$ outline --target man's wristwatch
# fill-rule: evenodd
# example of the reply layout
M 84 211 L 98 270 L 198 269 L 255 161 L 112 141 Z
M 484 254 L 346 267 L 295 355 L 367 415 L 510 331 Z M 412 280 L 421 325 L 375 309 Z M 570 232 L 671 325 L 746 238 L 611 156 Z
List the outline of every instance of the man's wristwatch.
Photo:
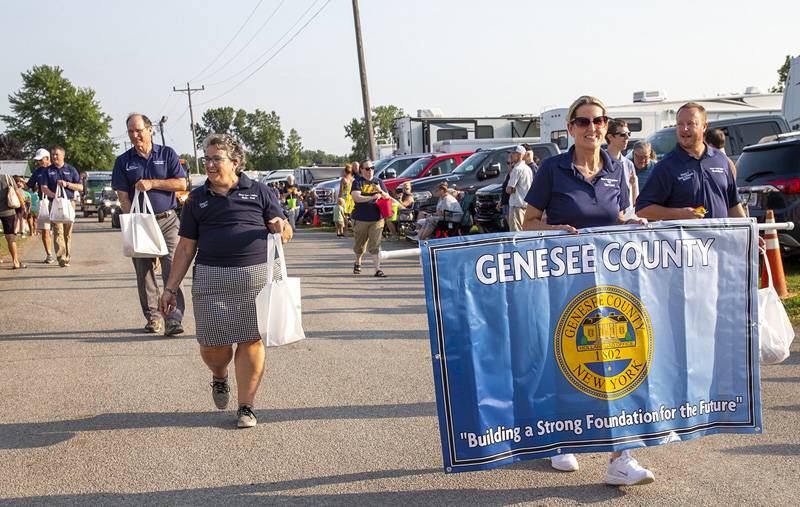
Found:
M 175 296 L 177 296 L 177 291 L 172 289 L 168 287 L 164 287 L 164 290 Z

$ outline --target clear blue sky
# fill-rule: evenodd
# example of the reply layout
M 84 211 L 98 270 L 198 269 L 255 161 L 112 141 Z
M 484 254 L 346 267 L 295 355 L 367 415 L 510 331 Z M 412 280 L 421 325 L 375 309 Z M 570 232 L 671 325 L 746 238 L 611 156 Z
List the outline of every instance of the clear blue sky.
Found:
M 418 108 L 439 108 L 447 115 L 491 115 L 540 112 L 549 107 L 565 106 L 580 94 L 590 93 L 612 104 L 628 103 L 636 90 L 660 89 L 672 100 L 743 91 L 750 84 L 766 89 L 776 83 L 776 71 L 787 53 L 800 54 L 796 36 L 798 2 L 710 2 L 677 0 L 668 2 L 538 2 L 527 0 L 360 0 L 372 105 L 395 104 L 414 114 Z M 213 61 L 258 4 L 258 0 L 220 2 L 180 0 L 124 2 L 108 1 L 5 0 L 2 7 L 5 48 L 0 76 L 0 113 L 9 112 L 7 96 L 21 87 L 20 73 L 37 64 L 58 65 L 75 85 L 94 88 L 104 111 L 114 118 L 112 134 L 122 146 L 126 113 L 140 110 L 155 119 L 168 114 L 167 143 L 184 153 L 192 150 L 185 94 L 173 93 L 172 86 L 206 85 L 206 91 L 194 95 L 196 120 L 208 106 L 274 110 L 281 116 L 284 130 L 298 129 L 305 147 L 343 154 L 351 147 L 342 126 L 362 111 L 350 0 L 333 0 L 287 47 L 238 88 L 216 100 L 275 52 L 260 58 L 311 7 L 292 35 L 326 0 L 286 0 L 248 47 L 244 46 L 281 1 L 263 0 L 242 32 L 209 70 L 197 75 Z

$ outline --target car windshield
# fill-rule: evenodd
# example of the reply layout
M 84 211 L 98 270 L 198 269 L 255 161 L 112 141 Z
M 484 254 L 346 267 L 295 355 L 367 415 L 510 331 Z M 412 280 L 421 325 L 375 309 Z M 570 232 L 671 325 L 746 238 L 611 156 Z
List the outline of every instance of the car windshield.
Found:
M 387 157 L 385 158 L 379 159 L 378 161 L 374 162 L 375 170 L 375 174 L 379 174 L 387 164 L 393 160 L 395 160 L 395 157 Z
M 418 160 L 413 163 L 407 167 L 404 171 L 397 176 L 399 178 L 408 178 L 413 179 L 419 176 L 432 159 L 427 157 Z
M 86 182 L 88 189 L 92 191 L 98 191 L 102 190 L 106 187 L 111 187 L 111 176 L 108 177 L 89 177 Z
M 800 144 L 793 143 L 780 146 L 771 147 L 768 149 L 760 149 L 744 151 L 736 162 L 737 174 L 737 184 L 745 186 L 766 182 L 771 180 L 784 178 L 789 176 L 794 177 L 800 176 Z
M 648 138 L 654 152 L 656 153 L 659 160 L 665 155 L 670 152 L 675 148 L 677 141 L 676 132 L 673 128 L 668 130 L 664 130 L 657 132 Z
M 454 169 L 453 174 L 462 174 L 474 172 L 488 156 L 490 152 L 488 150 L 484 152 L 478 152 L 470 156 Z

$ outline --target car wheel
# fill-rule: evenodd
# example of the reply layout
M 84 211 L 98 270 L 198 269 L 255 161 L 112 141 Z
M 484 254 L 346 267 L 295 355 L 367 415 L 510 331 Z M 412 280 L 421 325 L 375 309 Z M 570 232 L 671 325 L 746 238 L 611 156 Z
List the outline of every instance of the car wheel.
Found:
M 84 209 L 83 212 L 83 217 L 86 218 L 90 217 L 91 213 L 86 209 Z
M 101 208 L 99 211 L 98 209 L 98 222 L 103 223 L 105 219 L 105 214 Z

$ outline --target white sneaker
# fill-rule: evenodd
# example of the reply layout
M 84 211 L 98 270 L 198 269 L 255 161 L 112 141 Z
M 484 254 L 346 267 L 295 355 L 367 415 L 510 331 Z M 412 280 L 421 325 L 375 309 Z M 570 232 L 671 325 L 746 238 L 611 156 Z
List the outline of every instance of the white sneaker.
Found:
M 623 451 L 622 455 L 615 459 L 610 460 L 607 471 L 604 478 L 605 483 L 611 485 L 640 485 L 652 483 L 655 479 L 654 474 L 650 471 L 640 466 L 637 461 L 630 455 L 629 451 Z
M 556 455 L 550 457 L 551 463 L 551 467 L 557 470 L 567 472 L 571 472 L 579 470 L 579 464 L 574 454 L 569 453 L 567 454 Z

